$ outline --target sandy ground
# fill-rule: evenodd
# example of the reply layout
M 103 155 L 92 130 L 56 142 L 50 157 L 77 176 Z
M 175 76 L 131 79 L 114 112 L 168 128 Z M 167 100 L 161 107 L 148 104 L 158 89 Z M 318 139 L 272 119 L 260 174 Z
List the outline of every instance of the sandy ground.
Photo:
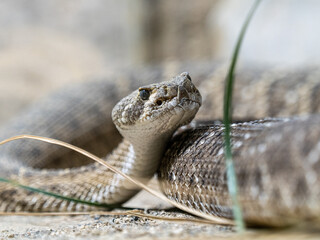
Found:
M 263 240 L 280 239 L 320 239 L 320 229 L 316 230 L 312 228 L 299 227 L 284 229 L 250 229 L 244 234 L 238 234 L 233 227 L 194 222 L 194 217 L 187 214 L 166 210 L 160 210 L 162 208 L 170 206 L 145 192 L 142 192 L 126 204 L 126 206 L 152 208 L 160 209 L 154 210 L 139 211 L 142 215 L 129 214 L 125 211 L 114 210 L 113 212 L 97 213 L 84 215 L 40 216 L 0 216 L 0 240 L 5 239 L 144 239 L 148 240 L 153 239 L 259 239 Z M 183 221 L 173 220 L 168 220 L 164 218 L 183 219 Z M 152 180 L 152 186 L 154 187 L 155 180 Z M 160 218 L 155 220 L 154 216 Z
M 107 239 L 125 239 L 129 238 L 150 239 L 172 239 L 176 238 L 191 239 L 199 238 L 201 236 L 212 237 L 222 235 L 218 233 L 226 227 L 208 225 L 187 223 L 179 223 L 162 221 L 132 216 L 100 216 L 102 215 L 90 216 L 76 216 L 72 217 L 68 216 L 42 217 L 25 217 L 19 216 L 1 217 L 0 235 L 1 239 L 11 238 L 14 239 Z
M 276 239 L 320 239 L 319 232 L 314 231 L 308 232 L 293 229 L 275 230 L 251 230 L 243 234 L 231 233 L 229 227 L 225 227 L 206 224 L 199 224 L 184 222 L 173 222 L 149 219 L 150 218 L 131 216 L 84 215 L 80 216 L 45 216 L 40 217 L 34 216 L 5 216 L 0 217 L 0 239 L 263 239 L 267 240 Z M 171 216 L 177 214 L 171 214 L 160 212 L 155 212 L 152 214 Z

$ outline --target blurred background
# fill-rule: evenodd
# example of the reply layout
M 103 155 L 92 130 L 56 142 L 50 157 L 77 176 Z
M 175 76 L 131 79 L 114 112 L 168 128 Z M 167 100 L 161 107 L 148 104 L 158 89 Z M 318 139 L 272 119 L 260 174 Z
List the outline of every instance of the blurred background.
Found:
M 199 1 L 189 0 L 94 0 L 90 1 L 78 0 L 1 0 L 0 8 L 0 124 L 4 123 L 26 106 L 51 91 L 68 83 L 87 80 L 94 77 L 116 73 L 118 66 L 132 68 L 168 61 L 228 61 L 243 21 L 254 0 L 203 0 Z M 320 0 L 264 0 L 258 9 L 244 41 L 241 53 L 241 61 L 289 65 L 293 67 L 303 64 L 318 64 L 320 59 L 320 13 Z

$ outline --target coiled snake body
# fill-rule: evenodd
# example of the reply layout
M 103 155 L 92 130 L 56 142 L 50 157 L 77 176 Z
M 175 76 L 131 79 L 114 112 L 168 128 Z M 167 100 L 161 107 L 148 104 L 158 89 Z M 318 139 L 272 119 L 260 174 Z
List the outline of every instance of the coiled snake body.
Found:
M 306 114 L 304 117 L 286 118 L 275 118 L 232 124 L 232 137 L 234 156 L 239 186 L 239 198 L 244 211 L 245 220 L 250 223 L 272 225 L 284 225 L 303 220 L 317 220 L 320 212 L 319 168 L 320 164 L 320 116 L 315 114 L 319 112 L 320 92 L 320 83 L 317 69 L 289 72 L 277 70 L 262 71 L 242 69 L 237 78 L 234 111 L 236 119 L 251 119 L 269 116 L 273 117 Z M 106 159 L 125 173 L 145 181 L 152 177 L 157 170 L 163 191 L 169 198 L 202 212 L 232 219 L 231 202 L 227 191 L 223 149 L 223 125 L 202 126 L 182 132 L 169 141 L 172 135 L 178 127 L 191 121 L 195 115 L 201 103 L 201 97 L 194 85 L 198 86 L 203 95 L 203 109 L 199 111 L 197 119 L 204 120 L 221 117 L 223 76 L 226 68 L 213 69 L 211 65 L 191 66 L 191 73 L 193 68 L 193 84 L 188 74 L 184 73 L 167 82 L 153 84 L 140 88 L 118 103 L 111 114 L 116 126 L 125 139 Z M 113 135 L 112 141 L 105 136 L 115 134 L 115 130 L 111 125 L 110 110 L 120 95 L 126 94 L 132 88 L 147 84 L 165 76 L 163 69 L 153 69 L 142 74 L 136 71 L 130 75 L 131 81 L 95 81 L 64 90 L 39 103 L 1 130 L 1 139 L 23 133 L 53 137 L 75 144 L 101 156 L 107 153 L 114 144 L 120 141 L 118 135 Z M 112 204 L 124 202 L 140 190 L 122 178 L 95 164 L 80 166 L 83 162 L 80 156 L 42 143 L 21 140 L 1 147 L 0 156 L 0 176 L 11 178 L 25 184 L 85 200 L 95 201 Z M 0 187 L 0 211 L 48 211 L 83 210 L 91 207 L 65 201 L 15 188 L 1 182 Z M 247 106 L 252 100 L 256 101 L 253 105 Z M 66 169 L 54 169 L 62 166 Z M 167 149 L 163 159 L 163 151 Z

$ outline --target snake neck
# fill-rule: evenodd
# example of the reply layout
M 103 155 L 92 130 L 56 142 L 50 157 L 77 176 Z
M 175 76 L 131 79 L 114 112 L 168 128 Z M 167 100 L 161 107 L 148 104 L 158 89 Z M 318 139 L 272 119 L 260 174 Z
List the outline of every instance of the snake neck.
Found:
M 152 135 L 154 136 L 140 137 L 139 136 L 132 138 L 128 139 L 124 139 L 122 143 L 118 147 L 111 155 L 112 160 L 117 158 L 118 163 L 114 164 L 119 166 L 119 161 L 122 163 L 120 167 L 122 172 L 131 176 L 138 178 L 142 178 L 147 180 L 151 178 L 157 170 L 164 152 L 166 145 L 172 134 L 171 132 L 160 136 L 155 136 L 156 134 Z M 119 160 L 119 155 L 121 157 Z

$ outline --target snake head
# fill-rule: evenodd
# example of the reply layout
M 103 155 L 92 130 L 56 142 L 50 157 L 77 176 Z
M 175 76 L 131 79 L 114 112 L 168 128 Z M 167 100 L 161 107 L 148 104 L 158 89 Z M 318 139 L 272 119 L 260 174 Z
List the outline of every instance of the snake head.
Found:
M 140 88 L 121 100 L 114 108 L 112 112 L 112 118 L 119 131 L 124 135 L 124 131 L 144 131 L 142 132 L 149 131 L 151 133 L 159 135 L 167 133 L 171 134 L 179 127 L 190 122 L 194 117 L 201 105 L 201 96 L 197 88 L 194 86 L 188 73 L 182 73 L 169 81 L 148 85 Z

